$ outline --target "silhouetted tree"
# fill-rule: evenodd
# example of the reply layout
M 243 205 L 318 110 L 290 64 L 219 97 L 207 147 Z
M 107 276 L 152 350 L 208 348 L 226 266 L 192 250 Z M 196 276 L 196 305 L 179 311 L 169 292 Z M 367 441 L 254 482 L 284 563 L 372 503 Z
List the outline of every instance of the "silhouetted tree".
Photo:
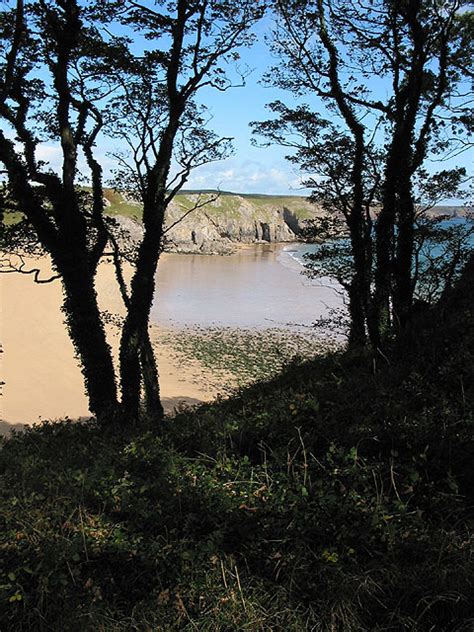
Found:
M 393 319 L 402 327 L 409 317 L 413 295 L 414 220 L 415 216 L 413 178 L 429 154 L 465 149 L 467 142 L 465 132 L 470 130 L 469 100 L 463 82 L 470 72 L 472 13 L 459 11 L 464 3 L 454 0 L 447 2 L 412 0 L 397 1 L 373 0 L 369 2 L 330 0 L 303 1 L 275 0 L 274 5 L 278 20 L 272 45 L 282 61 L 269 75 L 269 80 L 299 96 L 317 96 L 327 112 L 317 115 L 311 107 L 288 108 L 276 103 L 271 107 L 280 117 L 259 125 L 256 129 L 271 140 L 297 148 L 293 159 L 311 175 L 307 183 L 315 188 L 314 198 L 343 213 L 349 229 L 354 270 L 349 294 L 352 323 L 351 341 L 363 344 L 367 332 L 376 347 Z M 370 208 L 379 205 L 375 227 Z
M 121 380 L 124 406 L 128 415 L 136 417 L 140 400 L 140 386 L 143 376 L 146 389 L 148 413 L 153 414 L 160 410 L 155 361 L 148 342 L 148 321 L 155 288 L 155 272 L 163 243 L 165 210 L 186 181 L 192 168 L 198 165 L 220 159 L 228 153 L 230 139 L 217 137 L 205 128 L 205 111 L 195 104 L 194 97 L 204 86 L 226 91 L 233 83 L 225 74 L 224 64 L 238 61 L 236 49 L 250 42 L 249 27 L 262 16 L 263 4 L 246 1 L 238 3 L 178 0 L 171 13 L 164 2 L 161 10 L 134 1 L 123 18 L 125 22 L 132 25 L 149 41 L 157 41 L 160 47 L 146 49 L 138 67 L 131 65 L 121 78 L 121 91 L 114 101 L 119 117 L 115 124 L 117 134 L 126 139 L 131 151 L 128 159 L 121 159 L 121 177 L 125 176 L 132 192 L 143 204 L 144 237 L 139 249 L 128 302 L 127 315 L 121 341 Z M 176 167 L 171 170 L 173 158 Z
M 228 139 L 219 139 L 206 129 L 206 116 L 193 99 L 203 86 L 224 90 L 232 85 L 224 68 L 238 61 L 236 49 L 250 42 L 249 28 L 262 14 L 263 4 L 206 0 L 144 3 L 133 2 L 79 2 L 71 0 L 28 2 L 17 1 L 2 16 L 2 79 L 0 87 L 0 110 L 5 127 L 0 133 L 0 157 L 8 176 L 8 195 L 17 204 L 44 249 L 50 254 L 65 291 L 64 309 L 69 330 L 83 367 L 91 411 L 101 418 L 114 417 L 119 411 L 131 420 L 138 420 L 141 390 L 144 386 L 148 412 L 156 417 L 162 416 L 156 362 L 148 335 L 149 314 L 155 286 L 154 277 L 163 242 L 165 210 L 196 165 L 222 158 L 228 150 Z M 127 191 L 131 187 L 143 205 L 144 237 L 138 248 L 131 288 L 126 287 L 120 267 L 121 258 L 104 213 L 102 167 L 95 148 L 104 133 L 127 140 L 131 149 L 131 162 L 125 155 L 119 159 L 118 175 Z M 108 242 L 113 243 L 117 275 L 127 311 L 120 348 L 121 408 L 118 403 L 115 374 L 98 307 L 94 283 L 97 267 Z M 61 174 L 54 173 L 41 159 L 41 141 L 59 141 L 61 150 Z M 79 158 L 85 159 L 91 193 L 78 187 L 85 169 Z M 119 22 L 121 37 L 111 35 Z
M 104 122 L 96 104 L 101 95 L 101 87 L 86 92 L 80 78 L 91 61 L 91 44 L 97 45 L 96 36 L 85 23 L 78 5 L 75 1 L 27 3 L 19 0 L 1 15 L 2 51 L 1 55 L 0 112 L 3 123 L 0 133 L 0 159 L 8 175 L 9 193 L 25 217 L 25 224 L 33 229 L 42 246 L 51 256 L 54 266 L 61 278 L 64 290 L 64 311 L 70 335 L 82 365 L 91 410 L 99 418 L 113 417 L 117 410 L 117 394 L 112 360 L 100 316 L 94 284 L 94 276 L 108 239 L 103 220 L 102 169 L 94 156 L 94 145 Z M 54 138 L 59 141 L 61 156 L 61 173 L 56 175 L 41 159 L 40 142 Z M 91 175 L 92 199 L 77 187 L 79 151 L 83 152 Z

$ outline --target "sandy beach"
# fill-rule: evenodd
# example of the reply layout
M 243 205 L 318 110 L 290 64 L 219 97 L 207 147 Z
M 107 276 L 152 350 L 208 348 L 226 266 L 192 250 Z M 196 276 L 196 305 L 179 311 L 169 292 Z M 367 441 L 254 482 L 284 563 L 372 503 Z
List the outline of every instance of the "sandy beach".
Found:
M 151 316 L 151 334 L 158 360 L 163 403 L 167 411 L 171 411 L 182 401 L 193 404 L 213 399 L 221 390 L 200 362 L 191 355 L 184 357 L 175 352 L 176 340 L 186 328 L 235 327 L 248 331 L 279 327 L 299 329 L 307 327 L 320 315 L 341 303 L 341 297 L 334 289 L 305 279 L 281 245 L 263 246 L 242 247 L 236 254 L 226 257 L 215 256 L 164 254 L 160 263 L 157 278 L 157 295 Z M 11 428 L 44 420 L 67 417 L 76 418 L 89 415 L 81 371 L 65 326 L 61 310 L 62 290 L 60 281 L 38 285 L 30 274 L 0 274 L 1 303 L 2 307 L 0 337 L 2 344 L 1 365 L 2 395 L 0 399 L 0 432 L 8 432 Z M 116 284 L 112 264 L 103 262 L 99 267 L 96 282 L 101 309 L 118 316 L 123 315 L 124 309 Z M 110 323 L 105 328 L 115 359 L 118 355 L 119 331 L 117 327 Z M 24 269 L 41 268 L 40 278 L 47 278 L 51 273 L 49 262 L 45 259 L 28 261 Z
M 62 289 L 60 281 L 40 285 L 34 282 L 31 274 L 0 274 L 0 285 L 2 312 L 0 316 L 0 339 L 2 343 L 1 369 L 2 393 L 0 400 L 0 433 L 8 432 L 12 428 L 45 420 L 65 417 L 76 418 L 89 415 L 81 371 L 65 326 L 61 310 L 62 298 Z M 170 411 L 182 401 L 192 404 L 212 399 L 217 393 L 204 382 L 200 382 L 199 362 L 193 361 L 184 365 L 175 357 L 169 345 L 156 347 L 160 371 L 160 380 L 165 408 Z M 116 315 L 123 315 L 123 307 L 117 290 L 111 264 L 102 263 L 98 269 L 97 286 L 101 309 Z M 27 262 L 25 269 L 40 268 L 41 272 L 40 278 L 47 278 L 51 273 L 49 262 L 45 259 Z M 106 328 L 107 337 L 117 358 L 119 337 L 117 328 L 110 324 Z M 158 334 L 156 325 L 152 330 L 152 338 L 156 341 Z M 175 332 L 167 326 L 166 334 L 173 336 Z M 160 334 L 165 330 L 160 326 Z

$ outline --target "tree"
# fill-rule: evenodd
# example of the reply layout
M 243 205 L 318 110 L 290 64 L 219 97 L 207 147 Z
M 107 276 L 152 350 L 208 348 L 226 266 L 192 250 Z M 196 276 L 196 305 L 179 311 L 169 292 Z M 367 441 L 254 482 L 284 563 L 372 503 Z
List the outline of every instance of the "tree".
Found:
M 374 345 L 378 347 L 391 322 L 403 327 L 409 318 L 413 297 L 414 215 L 413 178 L 430 154 L 466 145 L 465 131 L 470 129 L 469 98 L 463 91 L 463 80 L 470 74 L 468 36 L 472 21 L 472 13 L 459 13 L 462 3 L 455 0 L 448 2 L 409 0 L 398 2 L 375 0 L 369 2 L 329 0 L 282 2 L 273 3 L 279 20 L 272 45 L 283 61 L 270 75 L 282 87 L 300 95 L 316 95 L 326 108 L 326 118 L 316 115 L 309 107 L 293 109 L 272 105 L 279 118 L 256 128 L 274 142 L 289 138 L 304 169 L 323 178 L 309 178 L 308 184 L 315 185 L 316 196 L 344 214 L 350 233 L 354 271 L 350 300 L 354 343 L 363 342 L 366 331 Z M 381 202 L 374 228 L 370 205 Z M 329 132 L 319 140 L 322 125 Z M 310 116 L 320 118 L 316 126 L 311 121 Z M 381 99 L 383 91 L 389 95 Z
M 414 257 L 412 277 L 414 306 L 430 306 L 442 299 L 452 291 L 471 255 L 474 248 L 474 217 L 472 211 L 472 189 L 465 187 L 465 168 L 458 168 L 441 171 L 431 176 L 422 169 L 417 172 L 414 184 L 415 198 L 414 243 Z M 443 201 L 447 197 L 461 199 L 465 199 L 464 209 L 468 212 L 460 221 L 453 221 L 449 215 L 430 214 L 436 205 Z
M 465 39 L 466 31 L 473 14 L 458 15 L 463 2 L 455 0 L 442 3 L 430 1 L 411 0 L 403 2 L 390 2 L 386 6 L 388 47 L 379 48 L 387 58 L 387 67 L 392 83 L 392 94 L 389 103 L 389 136 L 384 167 L 382 206 L 377 223 L 377 265 L 374 307 L 380 330 L 388 322 L 390 296 L 393 302 L 393 313 L 399 326 L 404 327 L 410 316 L 414 290 L 413 275 L 414 233 L 416 211 L 413 190 L 413 180 L 416 173 L 423 165 L 431 145 L 432 152 L 444 150 L 450 145 L 450 138 L 442 139 L 445 117 L 455 136 L 461 133 L 466 123 L 469 128 L 469 100 L 459 102 L 458 91 L 472 57 L 473 47 Z M 439 146 L 433 146 L 437 139 Z M 451 111 L 450 100 L 454 105 Z
M 145 377 L 145 385 L 157 384 L 153 354 L 149 352 L 148 335 L 148 320 L 154 292 L 154 278 L 164 236 L 164 220 L 166 208 L 186 181 L 193 166 L 220 159 L 227 153 L 229 139 L 218 139 L 205 128 L 205 114 L 194 102 L 195 94 L 206 85 L 224 91 L 232 85 L 224 72 L 223 63 L 239 59 L 235 50 L 249 42 L 248 28 L 262 15 L 263 6 L 250 2 L 190 2 L 178 0 L 174 17 L 138 3 L 133 3 L 125 18 L 148 39 L 169 37 L 169 53 L 157 48 L 146 52 L 138 68 L 129 68 L 121 83 L 122 89 L 119 99 L 114 100 L 121 117 L 116 132 L 124 137 L 131 149 L 132 163 L 121 160 L 121 165 L 131 178 L 132 190 L 143 204 L 144 237 L 139 249 L 128 305 L 127 315 L 121 341 L 121 378 L 123 401 L 127 414 L 136 417 L 139 406 L 141 377 Z M 147 387 L 148 412 L 159 409 L 159 392 Z M 173 156 L 178 164 L 176 172 L 169 175 Z
M 238 4 L 208 0 L 144 3 L 133 2 L 80 3 L 75 0 L 19 2 L 2 16 L 3 68 L 1 112 L 16 138 L 0 133 L 0 158 L 8 173 L 9 193 L 53 261 L 65 289 L 64 308 L 71 336 L 82 364 L 92 412 L 103 418 L 113 417 L 119 410 L 115 375 L 96 298 L 94 279 L 98 264 L 109 241 L 115 244 L 104 213 L 102 170 L 95 147 L 103 132 L 126 140 L 131 148 L 131 161 L 121 156 L 118 170 L 143 204 L 144 237 L 138 249 L 130 292 L 123 281 L 119 253 L 114 259 L 127 311 L 120 348 L 121 413 L 131 420 L 139 418 L 141 388 L 144 384 L 148 412 L 157 418 L 162 415 L 156 363 L 148 335 L 148 319 L 154 292 L 154 277 L 163 242 L 165 210 L 196 165 L 223 157 L 228 147 L 228 139 L 218 139 L 206 129 L 206 118 L 193 99 L 204 86 L 224 90 L 232 85 L 225 72 L 225 66 L 238 60 L 236 49 L 252 41 L 248 31 L 264 9 L 247 0 Z M 41 140 L 60 140 L 62 155 L 62 175 L 55 174 L 37 158 Z M 79 189 L 79 153 L 83 153 L 89 172 L 90 192 Z M 119 37 L 108 34 L 117 20 L 126 32 Z M 173 158 L 180 167 L 172 174 Z
M 376 149 L 366 144 L 360 127 L 352 113 L 348 115 L 348 121 L 355 124 L 354 133 L 347 134 L 335 124 L 305 106 L 292 109 L 279 102 L 270 104 L 271 110 L 279 115 L 279 119 L 253 124 L 254 130 L 272 142 L 294 149 L 295 153 L 288 158 L 302 169 L 305 174 L 318 174 L 317 178 L 307 175 L 305 185 L 312 188 L 311 201 L 320 204 L 333 218 L 331 222 L 326 218 L 310 223 L 305 232 L 305 237 L 311 239 L 326 239 L 344 231 L 340 225 L 343 218 L 350 245 L 337 243 L 319 250 L 317 257 L 319 261 L 330 262 L 330 255 L 336 255 L 325 271 L 338 280 L 348 293 L 350 320 L 349 345 L 356 346 L 365 344 L 367 336 L 367 320 L 372 270 L 372 237 L 373 227 L 371 207 L 379 191 L 380 176 L 376 156 Z
M 418 174 L 414 185 L 415 199 L 413 278 L 414 310 L 418 311 L 432 306 L 450 292 L 459 278 L 474 248 L 474 218 L 472 214 L 472 203 L 464 197 L 470 193 L 464 189 L 465 169 L 460 168 L 438 172 L 431 176 L 422 169 Z M 327 276 L 337 279 L 350 296 L 350 285 L 354 272 L 352 249 L 344 221 L 332 214 L 309 221 L 302 232 L 302 236 L 310 243 L 317 241 L 316 250 L 305 255 L 306 261 L 305 273 L 311 278 Z M 447 197 L 461 199 L 466 199 L 463 216 L 456 221 L 448 214 L 442 215 L 432 210 Z M 321 325 L 326 327 L 330 324 L 340 330 L 341 315 L 338 310 L 333 316 L 333 322 L 320 318 Z
M 101 95 L 98 87 L 93 95 L 85 92 L 80 77 L 91 60 L 89 47 L 95 36 L 84 24 L 78 4 L 73 2 L 26 4 L 18 0 L 14 6 L 2 14 L 2 77 L 0 87 L 0 111 L 4 125 L 0 132 L 0 157 L 8 176 L 9 194 L 25 217 L 24 224 L 32 228 L 43 247 L 51 256 L 53 264 L 61 278 L 64 290 L 64 310 L 70 335 L 81 362 L 91 411 L 100 419 L 115 415 L 117 408 L 117 396 L 113 365 L 100 316 L 94 284 L 94 276 L 108 239 L 103 219 L 102 170 L 92 150 L 104 122 L 95 104 Z M 61 149 L 61 175 L 52 172 L 38 156 L 40 141 L 57 138 Z M 92 201 L 76 185 L 79 148 L 83 151 L 92 176 Z M 78 73 L 72 78 L 73 67 Z

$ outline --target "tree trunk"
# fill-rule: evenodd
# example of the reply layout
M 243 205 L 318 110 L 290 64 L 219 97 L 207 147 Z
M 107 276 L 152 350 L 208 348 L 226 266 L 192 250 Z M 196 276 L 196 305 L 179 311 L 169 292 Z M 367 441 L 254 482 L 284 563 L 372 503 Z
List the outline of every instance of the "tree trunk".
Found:
M 370 298 L 370 283 L 372 268 L 370 237 L 366 223 L 363 207 L 364 193 L 362 179 L 364 164 L 364 155 L 363 136 L 355 134 L 356 146 L 352 176 L 354 195 L 354 203 L 347 221 L 350 233 L 351 245 L 354 263 L 354 273 L 349 292 L 349 310 L 351 318 L 351 327 L 349 341 L 349 346 L 364 346 L 367 341 L 367 315 Z
M 176 87 L 172 86 L 172 74 L 177 71 L 177 65 L 169 77 L 168 89 L 171 89 L 169 121 L 161 139 L 159 153 L 154 167 L 149 171 L 147 189 L 143 201 L 143 215 L 144 235 L 139 248 L 135 270 L 131 285 L 131 292 L 120 347 L 120 371 L 123 413 L 132 421 L 138 422 L 140 417 L 140 402 L 142 379 L 145 392 L 145 401 L 147 413 L 153 418 L 161 419 L 163 415 L 158 382 L 158 370 L 149 338 L 148 329 L 149 317 L 155 289 L 155 275 L 162 248 L 163 230 L 166 207 L 170 199 L 167 195 L 166 185 L 170 168 L 174 140 L 185 103 L 182 99 L 177 96 Z
M 412 153 L 410 137 L 412 132 L 404 123 L 400 123 L 395 133 L 390 147 L 384 175 L 385 179 L 381 211 L 377 220 L 376 233 L 377 268 L 375 275 L 375 315 L 380 338 L 382 338 L 392 323 L 401 328 L 405 326 L 411 311 L 413 292 L 413 278 L 412 269 L 414 238 L 414 222 L 415 212 L 412 192 L 411 175 Z
M 399 205 L 396 241 L 396 257 L 394 269 L 394 275 L 393 312 L 399 326 L 402 330 L 406 325 L 411 313 L 413 297 L 413 275 L 412 266 L 413 262 L 415 209 L 411 189 L 411 180 L 409 174 L 399 180 Z
M 157 364 L 147 330 L 143 331 L 135 319 L 129 319 L 124 329 L 121 342 L 120 363 L 122 398 L 122 409 L 125 416 L 130 422 L 138 422 L 140 415 L 141 394 L 143 386 L 145 413 L 147 418 L 156 421 L 162 420 L 164 413 L 160 395 Z
M 90 271 L 89 266 L 76 257 L 60 261 L 55 260 L 58 270 L 61 274 L 64 291 L 64 300 L 63 309 L 71 338 L 82 365 L 82 370 L 89 400 L 90 411 L 102 422 L 109 422 L 115 420 L 118 412 L 118 406 L 115 376 L 110 347 L 107 342 L 100 315 L 94 283 L 94 275 Z
M 351 244 L 354 262 L 354 273 L 349 290 L 349 310 L 351 321 L 349 339 L 349 346 L 364 346 L 367 341 L 367 308 L 370 297 L 370 270 L 371 264 L 365 237 L 365 228 L 361 208 L 353 209 L 349 221 Z
M 395 133 L 389 152 L 385 169 L 382 202 L 382 207 L 376 222 L 376 268 L 374 276 L 375 286 L 371 318 L 373 342 L 374 346 L 379 346 L 381 341 L 386 334 L 391 324 L 390 301 L 392 293 L 394 234 L 397 215 L 397 202 L 398 180 L 402 154 L 400 150 L 401 144 L 400 134 Z
M 349 290 L 349 308 L 350 320 L 349 343 L 349 348 L 354 348 L 364 346 L 366 343 L 366 338 L 365 315 L 361 298 L 361 285 L 360 280 L 356 274 L 351 283 Z
M 148 419 L 157 420 L 162 420 L 164 413 L 160 395 L 159 378 L 156 360 L 148 331 L 147 331 L 142 342 L 140 352 L 140 362 L 142 371 L 145 402 L 145 411 Z
M 123 412 L 131 420 L 139 421 L 142 380 L 144 385 L 147 412 L 154 418 L 161 418 L 163 414 L 158 383 L 158 373 L 155 359 L 149 338 L 148 329 L 149 315 L 153 299 L 155 284 L 155 275 L 161 248 L 162 227 L 161 212 L 165 209 L 158 209 L 152 217 L 140 246 L 134 275 L 131 287 L 131 294 L 120 346 L 120 370 Z
M 120 375 L 122 399 L 122 410 L 124 417 L 128 423 L 136 423 L 139 417 L 140 405 L 141 383 L 141 375 L 139 353 L 140 346 L 139 337 L 136 327 L 133 323 L 129 312 L 123 328 L 120 346 Z

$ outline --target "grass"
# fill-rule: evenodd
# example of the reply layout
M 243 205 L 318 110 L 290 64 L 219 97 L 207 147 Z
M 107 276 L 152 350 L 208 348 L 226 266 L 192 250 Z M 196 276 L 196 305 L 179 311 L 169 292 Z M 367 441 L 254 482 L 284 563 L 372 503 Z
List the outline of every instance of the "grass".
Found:
M 298 196 L 271 196 L 246 194 L 242 195 L 223 192 L 215 202 L 196 212 L 201 214 L 204 212 L 212 217 L 223 215 L 229 218 L 237 219 L 241 216 L 240 209 L 240 196 L 254 207 L 254 214 L 260 218 L 270 220 L 275 208 L 286 208 L 295 213 L 299 219 L 308 219 L 314 215 L 309 208 L 305 198 Z M 128 203 L 118 192 L 107 188 L 104 192 L 109 204 L 106 209 L 107 213 L 114 215 L 119 215 L 127 217 L 140 217 L 140 208 L 138 204 Z M 175 201 L 184 211 L 188 210 L 193 206 L 195 197 L 198 192 L 181 192 L 176 197 Z M 204 193 L 210 197 L 213 193 Z
M 104 208 L 106 213 L 113 216 L 117 215 L 134 219 L 141 221 L 141 207 L 139 203 L 134 203 L 126 200 L 120 193 L 113 189 L 104 189 L 104 196 L 108 203 L 108 205 Z
M 248 200 L 258 209 L 266 209 L 271 210 L 272 207 L 282 208 L 286 208 L 295 214 L 300 220 L 314 218 L 314 212 L 309 206 L 306 197 L 300 196 L 286 196 L 244 195 L 243 197 Z
M 161 429 L 99 428 L 92 422 L 53 422 L 11 437 L 0 450 L 0 630 L 114 631 L 118 630 L 289 631 L 471 631 L 474 623 L 473 469 L 474 333 L 472 316 L 473 284 L 471 277 L 450 302 L 424 316 L 400 343 L 385 350 L 384 355 L 336 352 L 284 367 L 280 374 L 245 388 L 233 397 L 168 417 Z M 219 349 L 229 341 L 217 339 Z M 202 349 L 201 339 L 192 347 Z
M 215 202 L 195 211 L 197 217 L 203 218 L 204 213 L 212 219 L 224 217 L 228 220 L 238 221 L 242 219 L 241 198 L 252 206 L 251 214 L 252 218 L 258 221 L 271 222 L 275 217 L 275 210 L 286 208 L 295 214 L 298 219 L 303 220 L 314 217 L 314 213 L 309 207 L 305 198 L 298 196 L 274 196 L 243 194 L 244 195 L 222 192 Z M 140 204 L 126 199 L 121 193 L 113 189 L 106 188 L 103 195 L 107 201 L 105 209 L 106 214 L 113 216 L 120 216 L 134 219 L 140 222 L 142 212 Z M 175 202 L 179 207 L 182 213 L 192 208 L 199 191 L 182 191 L 175 197 Z M 23 218 L 23 214 L 8 212 L 3 219 L 3 224 L 7 226 L 14 226 Z M 204 191 L 203 196 L 213 197 L 216 193 Z M 244 213 L 249 213 L 248 208 Z
M 311 359 L 329 349 L 336 348 L 334 344 L 317 337 L 313 333 L 295 332 L 279 328 L 269 328 L 260 330 L 225 327 L 195 327 L 186 329 L 177 336 L 173 334 L 160 334 L 158 344 L 172 346 L 175 354 L 184 363 L 189 357 L 198 360 L 202 368 L 207 371 L 206 379 L 211 384 L 221 386 L 221 393 L 231 393 L 237 388 L 243 388 L 253 383 L 270 379 L 276 376 L 286 365 Z

